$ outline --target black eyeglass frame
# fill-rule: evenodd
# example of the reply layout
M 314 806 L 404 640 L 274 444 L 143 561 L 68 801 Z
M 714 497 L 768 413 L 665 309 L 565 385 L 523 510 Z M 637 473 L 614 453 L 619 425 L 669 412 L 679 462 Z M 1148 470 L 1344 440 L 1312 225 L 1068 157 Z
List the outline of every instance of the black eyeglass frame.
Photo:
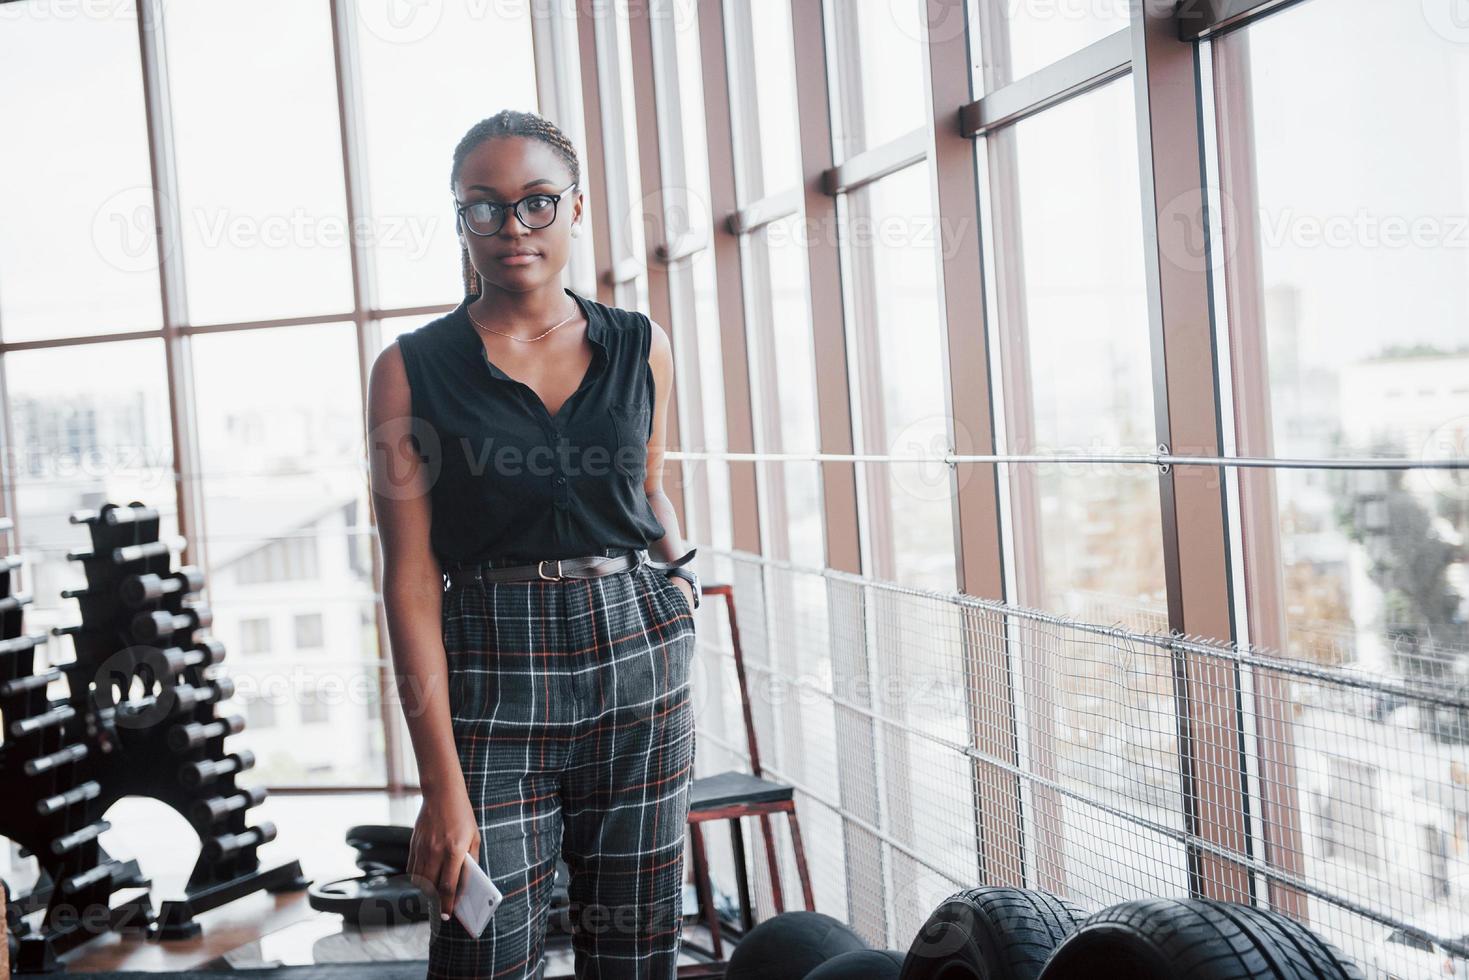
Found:
M 561 191 L 556 193 L 539 192 L 528 195 L 514 202 L 478 201 L 460 204 L 456 201 L 456 219 L 462 228 L 479 237 L 492 237 L 502 230 L 509 215 L 514 212 L 518 220 L 526 227 L 535 230 L 549 226 L 554 223 L 559 212 L 559 200 L 580 183 L 577 179 Z M 500 222 L 493 231 L 484 232 L 476 230 L 464 216 L 464 211 L 483 204 L 494 204 L 503 208 Z M 539 198 L 546 198 L 552 202 L 551 218 L 544 225 L 532 225 L 520 210 L 521 206 L 527 202 Z

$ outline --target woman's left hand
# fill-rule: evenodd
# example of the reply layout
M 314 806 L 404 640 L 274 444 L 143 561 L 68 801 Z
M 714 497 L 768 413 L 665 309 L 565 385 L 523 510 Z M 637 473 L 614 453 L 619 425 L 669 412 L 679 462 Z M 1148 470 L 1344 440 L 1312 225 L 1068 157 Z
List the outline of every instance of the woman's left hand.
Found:
M 694 609 L 693 593 L 692 592 L 693 587 L 691 583 L 679 576 L 669 576 L 669 579 L 684 592 L 686 602 L 690 611 Z

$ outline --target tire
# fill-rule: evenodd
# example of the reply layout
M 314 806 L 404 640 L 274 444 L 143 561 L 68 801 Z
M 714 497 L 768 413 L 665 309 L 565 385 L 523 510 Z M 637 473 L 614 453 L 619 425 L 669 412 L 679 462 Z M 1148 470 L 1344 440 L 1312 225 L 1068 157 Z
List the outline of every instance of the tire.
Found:
M 1127 977 L 1131 980 L 1362 980 L 1362 971 L 1336 948 L 1281 913 L 1233 903 L 1204 900 L 1151 899 L 1120 903 L 1090 917 L 1053 952 L 1039 980 L 1069 980 L 1110 976 Z
M 845 953 L 867 949 L 869 945 L 846 924 L 826 914 L 794 909 L 757 923 L 738 943 L 730 954 L 724 976 L 728 980 L 800 980 L 823 963 Z
M 1049 954 L 1086 919 L 1086 913 L 1073 904 L 1044 891 L 1002 887 L 978 887 L 951 895 L 934 911 L 910 945 L 899 980 L 1036 980 Z
M 826 961 L 807 974 L 802 980 L 898 980 L 906 956 L 902 951 L 869 949 L 846 952 Z

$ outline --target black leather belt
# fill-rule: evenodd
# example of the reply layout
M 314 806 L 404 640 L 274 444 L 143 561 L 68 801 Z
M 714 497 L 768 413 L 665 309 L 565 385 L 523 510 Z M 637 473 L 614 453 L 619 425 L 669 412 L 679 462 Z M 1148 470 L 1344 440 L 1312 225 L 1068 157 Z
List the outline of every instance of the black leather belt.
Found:
M 558 581 L 576 578 L 593 578 L 631 570 L 643 565 L 662 571 L 685 565 L 696 555 L 696 548 L 675 559 L 664 561 L 651 559 L 646 549 L 637 549 L 618 556 L 593 555 L 541 560 L 533 563 L 498 565 L 495 560 L 467 563 L 454 563 L 443 566 L 443 571 L 449 580 L 448 587 L 471 581 L 480 582 L 525 581 L 529 580 Z

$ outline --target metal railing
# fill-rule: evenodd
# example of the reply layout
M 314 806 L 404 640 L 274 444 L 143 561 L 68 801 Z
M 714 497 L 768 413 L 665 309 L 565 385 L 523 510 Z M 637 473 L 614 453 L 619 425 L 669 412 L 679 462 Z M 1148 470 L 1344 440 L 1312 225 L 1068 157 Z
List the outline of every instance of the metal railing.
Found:
M 1243 900 L 1287 911 L 1365 964 L 1379 957 L 1394 932 L 1431 940 L 1452 956 L 1469 957 L 1469 690 L 1462 667 L 1428 678 L 1289 659 L 1274 652 L 1096 622 L 962 595 L 935 592 L 711 547 L 707 572 L 736 585 L 752 710 L 768 775 L 796 786 L 819 909 L 850 922 L 874 945 L 903 950 L 940 899 L 962 888 L 990 882 L 1049 888 L 1093 909 L 1139 896 L 1207 894 L 1210 874 L 1249 882 Z M 742 721 L 719 612 L 705 610 L 696 679 L 702 774 L 742 765 Z M 1208 716 L 1221 702 L 1237 705 L 1231 720 Z M 1222 750 L 1209 728 L 1239 733 Z M 1106 609 L 1105 597 L 1085 595 L 1082 608 Z M 770 915 L 768 881 L 756 890 Z

